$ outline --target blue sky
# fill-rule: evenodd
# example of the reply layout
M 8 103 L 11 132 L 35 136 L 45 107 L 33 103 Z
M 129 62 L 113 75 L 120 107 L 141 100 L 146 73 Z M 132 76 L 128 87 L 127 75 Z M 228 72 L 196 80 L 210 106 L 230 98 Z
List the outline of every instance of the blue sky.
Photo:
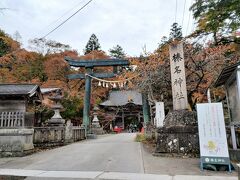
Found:
M 191 12 L 189 12 L 189 8 L 194 0 L 186 0 L 185 13 L 183 13 L 185 0 L 97 0 L 93 0 L 86 8 L 72 18 L 60 28 L 48 36 L 47 38 L 66 44 L 69 44 L 72 48 L 77 50 L 81 54 L 92 32 L 96 34 L 103 50 L 107 51 L 117 44 L 121 45 L 127 54 L 131 56 L 139 56 L 145 45 L 148 52 L 152 52 L 156 49 L 158 44 L 161 40 L 162 36 L 168 36 L 171 25 L 175 20 L 176 13 L 176 20 L 183 28 L 183 35 L 189 34 L 194 28 L 194 23 Z M 12 36 L 17 30 L 22 37 L 22 42 L 24 47 L 28 47 L 28 40 L 42 37 L 67 18 L 79 8 L 89 0 L 6 0 L 0 0 L 0 8 L 10 8 L 10 10 L 6 10 L 0 13 L 0 28 Z M 176 1 L 177 1 L 177 14 L 176 11 Z

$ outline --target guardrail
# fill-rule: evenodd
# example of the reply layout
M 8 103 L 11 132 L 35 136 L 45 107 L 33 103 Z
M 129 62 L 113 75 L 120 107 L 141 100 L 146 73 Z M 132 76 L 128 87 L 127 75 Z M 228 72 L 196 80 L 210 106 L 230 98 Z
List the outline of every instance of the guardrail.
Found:
M 72 135 L 73 139 L 74 142 L 79 141 L 85 139 L 86 139 L 85 128 L 78 126 L 73 126 L 72 130 L 73 132 L 73 137 Z

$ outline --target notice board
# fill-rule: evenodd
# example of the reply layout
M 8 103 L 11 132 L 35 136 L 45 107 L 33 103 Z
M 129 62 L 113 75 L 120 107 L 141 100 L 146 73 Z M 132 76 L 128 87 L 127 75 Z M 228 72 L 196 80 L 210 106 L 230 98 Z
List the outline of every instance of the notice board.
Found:
M 201 169 L 203 169 L 203 165 L 206 164 L 220 164 L 229 165 L 230 168 L 230 162 L 227 142 L 225 124 L 223 110 L 222 103 L 203 103 L 201 104 L 197 104 L 198 127 L 199 133 L 200 152 L 201 160 Z

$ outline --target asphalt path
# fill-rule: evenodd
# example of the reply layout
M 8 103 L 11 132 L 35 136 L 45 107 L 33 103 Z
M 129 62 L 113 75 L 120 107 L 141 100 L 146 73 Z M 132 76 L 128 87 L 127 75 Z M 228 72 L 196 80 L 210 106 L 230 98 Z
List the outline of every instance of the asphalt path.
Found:
M 144 165 L 142 154 L 142 148 L 140 143 L 133 141 L 137 134 L 131 133 L 121 133 L 123 134 L 110 135 L 99 137 L 98 139 L 88 140 L 81 142 L 75 143 L 62 147 L 33 154 L 29 156 L 18 158 L 8 158 L 5 163 L 0 164 L 0 168 L 22 169 L 41 170 L 68 171 L 66 170 L 77 171 L 94 171 L 117 172 L 140 173 L 144 173 Z
M 0 158 L 0 180 L 2 176 L 21 176 L 30 180 L 61 179 L 70 179 L 74 178 L 81 179 L 104 179 L 147 180 L 237 180 L 237 172 L 230 173 L 226 172 L 211 172 L 207 171 L 201 172 L 199 166 L 199 158 L 154 157 L 150 152 L 146 150 L 146 146 L 142 147 L 141 143 L 134 141 L 136 134 L 132 133 L 123 133 L 119 134 L 101 135 L 96 139 L 86 140 L 49 150 L 42 151 L 25 157 L 5 158 Z

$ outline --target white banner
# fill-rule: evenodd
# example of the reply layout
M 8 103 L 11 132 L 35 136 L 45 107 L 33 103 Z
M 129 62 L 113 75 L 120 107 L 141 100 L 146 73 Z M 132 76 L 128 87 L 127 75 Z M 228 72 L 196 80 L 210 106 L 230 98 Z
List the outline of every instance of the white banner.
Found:
M 163 127 L 163 123 L 165 118 L 164 103 L 165 102 L 156 102 L 156 109 L 155 118 L 156 122 L 155 123 L 156 127 Z
M 203 159 L 203 163 L 221 164 L 225 164 L 229 163 L 229 157 L 227 141 L 226 134 L 225 123 L 224 119 L 222 103 L 205 103 L 201 104 L 197 104 L 198 127 L 199 131 L 200 153 L 200 154 Z
M 184 57 L 183 48 L 183 44 L 182 42 L 180 43 L 175 45 L 171 45 L 169 46 L 170 56 L 171 76 L 172 87 L 173 107 L 174 110 L 187 109 L 188 105 L 187 97 L 186 80 L 185 74 Z

